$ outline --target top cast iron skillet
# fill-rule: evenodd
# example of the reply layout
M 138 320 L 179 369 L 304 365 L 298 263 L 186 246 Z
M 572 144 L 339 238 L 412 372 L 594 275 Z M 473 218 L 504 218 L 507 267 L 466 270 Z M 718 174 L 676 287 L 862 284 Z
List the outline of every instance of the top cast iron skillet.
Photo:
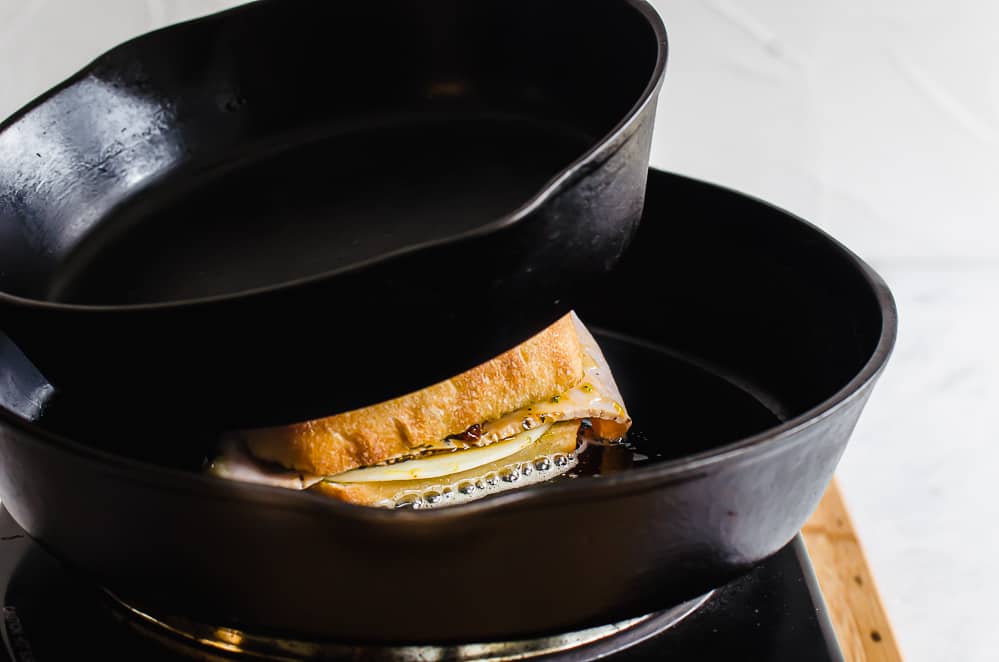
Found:
M 243 426 L 305 419 L 388 399 L 458 373 L 525 339 L 570 308 L 584 282 L 610 269 L 624 250 L 641 214 L 654 110 L 666 60 L 665 29 L 651 7 L 639 1 L 388 0 L 381 2 L 260 2 L 140 37 L 114 49 L 0 126 L 0 314 L 4 330 L 60 388 L 89 392 L 165 418 Z
M 183 615 L 211 625 L 350 642 L 432 642 L 502 640 L 608 622 L 677 604 L 725 582 L 783 546 L 795 534 L 819 500 L 895 340 L 896 318 L 891 296 L 882 281 L 855 256 L 815 228 L 769 205 L 712 185 L 651 171 L 644 219 L 622 263 L 590 290 L 578 313 L 596 329 L 635 422 L 631 439 L 649 459 L 639 467 L 601 475 L 516 490 L 468 504 L 434 511 L 390 511 L 350 505 L 303 493 L 213 479 L 196 472 L 212 440 L 194 428 L 171 440 L 157 425 L 112 402 L 96 409 L 78 394 L 54 392 L 11 343 L 0 343 L 0 496 L 15 520 L 48 549 L 129 601 L 157 615 Z M 269 359 L 270 346 L 262 346 L 250 364 Z

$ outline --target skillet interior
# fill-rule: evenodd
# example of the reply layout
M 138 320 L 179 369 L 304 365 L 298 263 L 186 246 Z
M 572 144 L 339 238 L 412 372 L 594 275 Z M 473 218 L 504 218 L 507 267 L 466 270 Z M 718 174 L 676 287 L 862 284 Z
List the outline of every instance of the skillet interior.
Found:
M 851 253 L 818 229 L 772 206 L 707 183 L 652 171 L 655 188 L 647 198 L 642 224 L 625 260 L 580 309 L 588 323 L 646 340 L 686 356 L 753 393 L 784 421 L 802 415 L 825 403 L 860 375 L 872 360 L 879 364 L 885 357 L 877 355 L 894 337 L 894 309 L 882 281 Z
M 152 303 L 227 294 L 296 280 L 488 225 L 520 208 L 623 121 L 648 91 L 657 65 L 657 36 L 640 9 L 625 2 L 575 3 L 568 0 L 534 3 L 389 0 L 377 3 L 262 2 L 162 30 L 115 48 L 57 90 L 5 123 L 0 135 L 0 290 L 20 297 L 88 304 Z
M 106 216 L 54 272 L 46 298 L 67 303 L 112 305 L 178 301 L 272 286 L 353 265 L 413 246 L 458 236 L 508 215 L 544 188 L 549 180 L 594 144 L 595 138 L 566 124 L 484 114 L 426 112 L 386 126 L 358 129 L 272 154 L 254 153 L 255 162 L 210 172 L 192 179 L 186 169 L 181 177 L 168 178 L 126 202 Z M 474 255 L 456 269 L 477 267 Z

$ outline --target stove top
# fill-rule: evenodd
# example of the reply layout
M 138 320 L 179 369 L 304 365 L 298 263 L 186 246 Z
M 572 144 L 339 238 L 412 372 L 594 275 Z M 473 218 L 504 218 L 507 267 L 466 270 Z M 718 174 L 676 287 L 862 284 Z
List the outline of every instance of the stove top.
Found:
M 734 660 L 778 662 L 786 660 L 843 660 L 804 545 L 799 537 L 750 573 L 682 607 L 607 628 L 529 642 L 518 642 L 516 650 L 505 643 L 438 649 L 419 647 L 392 649 L 394 657 L 385 657 L 386 649 L 369 650 L 344 646 L 333 647 L 347 659 L 468 660 L 500 651 L 495 659 L 524 659 L 524 651 L 548 652 L 536 658 L 554 662 L 579 662 L 598 659 L 621 661 L 652 660 Z M 230 660 L 222 649 L 191 648 L 160 623 L 153 627 L 141 616 L 114 605 L 105 592 L 77 578 L 26 536 L 4 509 L 0 508 L 0 580 L 3 586 L 4 650 L 0 652 L 0 662 L 53 662 L 93 654 L 104 660 L 145 660 L 152 662 L 195 659 Z

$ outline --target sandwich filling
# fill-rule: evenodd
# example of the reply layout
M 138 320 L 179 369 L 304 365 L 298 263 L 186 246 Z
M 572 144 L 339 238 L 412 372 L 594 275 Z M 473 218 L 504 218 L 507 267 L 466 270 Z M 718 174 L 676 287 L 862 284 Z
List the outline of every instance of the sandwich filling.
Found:
M 407 508 L 422 509 L 459 504 L 493 494 L 542 482 L 566 473 L 578 464 L 578 454 L 585 450 L 585 445 L 577 447 L 578 422 L 565 422 L 546 426 L 536 440 L 525 445 L 521 439 L 530 433 L 523 433 L 510 440 L 499 442 L 496 446 L 510 444 L 521 449 L 494 461 L 437 477 L 406 480 L 358 483 L 346 483 L 337 475 L 314 485 L 310 490 L 347 501 L 391 508 Z M 454 453 L 456 457 L 483 451 L 490 447 Z
M 426 508 L 459 503 L 490 494 L 547 480 L 571 470 L 577 463 L 577 456 L 586 447 L 582 437 L 592 441 L 621 439 L 631 424 L 606 360 L 595 340 L 574 314 L 570 314 L 582 370 L 572 387 L 436 440 L 428 440 L 374 462 L 359 462 L 338 472 L 311 471 L 312 465 L 295 466 L 267 455 L 272 446 L 283 452 L 285 448 L 271 442 L 272 434 L 259 443 L 253 432 L 227 435 L 218 457 L 210 464 L 209 471 L 220 477 L 326 494 L 343 500 L 377 506 Z

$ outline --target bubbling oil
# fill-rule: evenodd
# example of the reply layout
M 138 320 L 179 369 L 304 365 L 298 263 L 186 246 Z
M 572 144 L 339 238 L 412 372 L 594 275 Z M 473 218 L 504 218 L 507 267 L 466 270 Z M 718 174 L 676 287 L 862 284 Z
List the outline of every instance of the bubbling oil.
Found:
M 586 450 L 587 445 L 584 441 L 571 453 L 558 452 L 540 456 L 531 460 L 513 462 L 474 478 L 466 477 L 453 482 L 442 482 L 426 488 L 404 490 L 387 499 L 377 502 L 375 506 L 387 508 L 421 510 L 461 504 L 516 488 L 521 488 L 551 480 L 569 472 L 579 465 L 580 457 Z

